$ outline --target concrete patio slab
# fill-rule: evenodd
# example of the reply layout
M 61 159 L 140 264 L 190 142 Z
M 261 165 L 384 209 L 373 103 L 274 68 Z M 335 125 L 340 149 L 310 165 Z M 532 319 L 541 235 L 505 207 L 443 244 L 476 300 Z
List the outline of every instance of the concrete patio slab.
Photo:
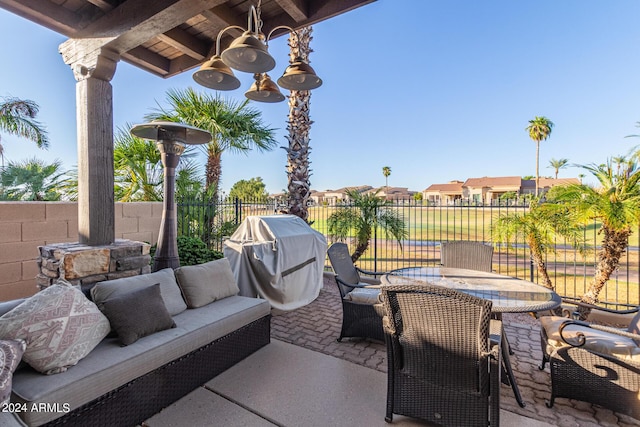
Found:
M 154 416 L 144 424 L 150 427 L 188 426 L 303 426 L 308 427 L 323 426 L 390 426 L 384 421 L 386 401 L 386 374 L 348 361 L 273 339 L 270 344 L 205 384 L 204 388 L 200 388 Z M 502 410 L 500 423 L 504 426 L 533 427 L 548 427 L 548 424 Z M 399 426 L 428 425 L 417 420 L 396 415 L 392 425 Z

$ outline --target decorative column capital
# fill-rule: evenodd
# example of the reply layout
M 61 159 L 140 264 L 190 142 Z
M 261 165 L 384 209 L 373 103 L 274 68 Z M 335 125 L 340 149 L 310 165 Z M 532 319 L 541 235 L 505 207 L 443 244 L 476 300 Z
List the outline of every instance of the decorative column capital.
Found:
M 65 63 L 70 66 L 77 81 L 81 81 L 90 78 L 95 78 L 109 82 L 115 74 L 116 67 L 120 57 L 116 52 L 103 46 L 113 38 L 100 38 L 98 39 L 70 39 L 63 43 L 59 47 L 59 51 L 62 56 Z

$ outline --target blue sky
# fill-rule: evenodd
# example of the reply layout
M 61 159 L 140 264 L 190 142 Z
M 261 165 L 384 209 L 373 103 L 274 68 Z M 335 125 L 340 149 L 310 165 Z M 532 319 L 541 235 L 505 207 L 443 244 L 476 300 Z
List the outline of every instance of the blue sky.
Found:
M 486 3 L 468 0 L 381 0 L 315 26 L 311 63 L 325 83 L 311 96 L 311 179 L 312 189 L 322 190 L 359 185 L 384 186 L 383 166 L 391 167 L 389 185 L 421 190 L 432 184 L 473 177 L 535 174 L 535 146 L 524 129 L 535 115 L 545 115 L 556 124 L 550 139 L 541 143 L 540 175 L 553 175 L 553 170 L 547 167 L 551 158 L 566 158 L 576 164 L 601 163 L 609 157 L 626 154 L 640 139 L 624 137 L 640 132 L 640 60 L 638 55 L 640 3 L 636 0 L 494 0 Z M 31 142 L 2 134 L 6 160 L 20 160 L 36 156 L 49 162 L 60 158 L 68 169 L 76 165 L 75 82 L 70 68 L 63 63 L 57 48 L 66 38 L 0 9 L 0 34 L 3 63 L 0 67 L 0 95 L 33 100 L 41 106 L 39 118 L 49 129 L 51 144 L 49 151 L 37 150 Z M 120 61 L 113 81 L 115 128 L 142 122 L 145 114 L 164 102 L 167 89 L 193 87 L 203 91 L 191 78 L 193 70 L 165 80 Z M 286 152 L 278 147 L 270 153 L 223 154 L 222 188 L 228 190 L 237 180 L 261 176 L 271 194 L 286 188 Z M 286 101 L 278 104 L 252 104 L 262 112 L 265 123 L 277 129 L 278 146 L 286 146 L 286 123 L 288 108 Z M 286 39 L 280 38 L 270 42 L 270 51 L 278 63 L 271 76 L 277 78 L 287 64 Z M 244 85 L 238 90 L 221 94 L 239 101 L 250 82 L 250 75 L 237 73 Z M 574 177 L 583 172 L 575 167 L 560 171 L 560 177 Z

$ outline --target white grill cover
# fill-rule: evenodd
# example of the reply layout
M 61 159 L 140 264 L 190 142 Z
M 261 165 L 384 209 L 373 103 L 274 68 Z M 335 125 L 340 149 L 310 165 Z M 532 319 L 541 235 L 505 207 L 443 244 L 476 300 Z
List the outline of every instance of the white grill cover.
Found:
M 294 215 L 272 215 L 268 216 L 248 216 L 230 238 L 224 242 L 223 249 L 224 255 L 230 263 L 240 290 L 240 295 L 252 297 L 260 297 L 270 302 L 272 308 L 284 311 L 294 310 L 312 302 L 318 295 L 323 283 L 323 272 L 327 246 L 327 242 L 324 236 L 310 227 L 305 221 Z

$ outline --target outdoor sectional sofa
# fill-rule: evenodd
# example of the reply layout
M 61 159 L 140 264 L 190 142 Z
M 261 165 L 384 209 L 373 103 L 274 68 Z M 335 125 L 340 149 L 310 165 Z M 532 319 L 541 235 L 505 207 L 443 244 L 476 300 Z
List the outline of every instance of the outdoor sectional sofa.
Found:
M 117 334 L 112 332 L 75 364 L 71 363 L 65 371 L 48 375 L 39 372 L 25 363 L 14 372 L 10 403 L 3 404 L 0 425 L 19 422 L 27 425 L 134 426 L 143 421 L 270 342 L 270 305 L 267 301 L 237 295 L 238 289 L 227 260 L 223 259 L 197 266 L 183 267 L 177 270 L 165 269 L 154 273 L 99 283 L 89 293 L 97 308 L 110 320 L 106 330 L 115 329 Z M 0 339 L 6 339 L 11 327 L 11 317 L 22 319 L 17 301 L 0 303 Z M 144 318 L 164 319 L 165 325 L 155 332 L 137 326 L 148 320 Z M 138 325 L 123 327 L 122 304 Z M 151 293 L 160 295 L 163 306 L 158 308 L 156 297 L 150 298 Z M 163 313 L 154 313 L 156 307 Z M 74 293 L 76 300 L 83 299 Z

